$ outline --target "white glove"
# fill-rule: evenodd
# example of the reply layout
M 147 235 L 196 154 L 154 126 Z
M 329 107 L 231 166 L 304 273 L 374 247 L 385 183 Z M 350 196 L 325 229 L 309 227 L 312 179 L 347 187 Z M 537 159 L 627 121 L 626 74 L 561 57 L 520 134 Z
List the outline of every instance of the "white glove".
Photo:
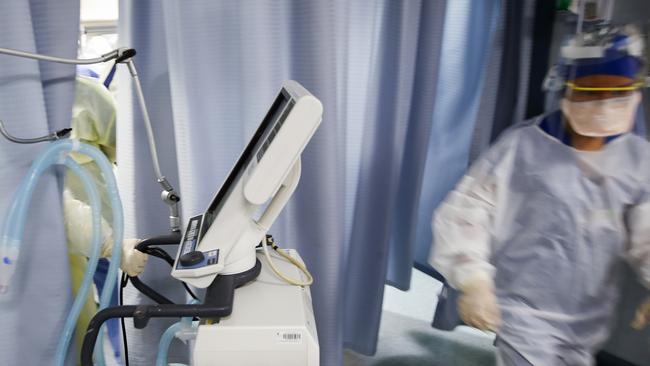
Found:
M 92 237 L 92 211 L 89 205 L 72 197 L 69 191 L 64 190 L 63 198 L 64 208 L 64 220 L 66 235 L 67 235 L 70 254 L 74 254 L 89 257 Z M 143 271 L 147 261 L 148 255 L 135 249 L 135 246 L 142 240 L 138 239 L 124 239 L 122 246 L 121 266 L 122 271 L 133 277 L 139 275 Z M 102 240 L 101 257 L 110 257 L 112 254 L 113 240 L 113 232 L 111 227 L 106 220 L 102 217 L 101 222 Z
M 148 255 L 134 248 L 142 240 L 138 239 L 124 239 L 122 249 L 121 267 L 122 271 L 126 273 L 128 276 L 133 277 L 137 276 L 143 272 L 148 259 Z
M 484 331 L 497 331 L 501 323 L 501 319 L 497 301 L 494 291 L 494 285 L 492 280 L 486 275 L 480 274 L 468 278 L 459 289 L 461 294 L 458 300 L 458 308 L 461 319 L 468 325 Z
M 89 205 L 81 201 L 74 198 L 68 190 L 64 190 L 63 195 L 64 220 L 65 232 L 68 239 L 69 253 L 88 257 L 90 256 L 93 230 L 92 221 L 92 211 Z M 102 253 L 109 251 L 112 246 L 112 229 L 109 223 L 102 217 L 101 220 L 102 245 L 101 249 Z
M 650 323 L 650 298 L 649 298 L 637 308 L 635 318 L 631 325 L 635 330 L 641 330 L 645 327 Z

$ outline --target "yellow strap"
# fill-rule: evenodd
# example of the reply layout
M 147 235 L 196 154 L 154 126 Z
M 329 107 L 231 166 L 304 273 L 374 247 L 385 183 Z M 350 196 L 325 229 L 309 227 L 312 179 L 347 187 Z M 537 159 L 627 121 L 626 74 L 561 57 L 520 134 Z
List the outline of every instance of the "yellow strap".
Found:
M 621 87 L 581 87 L 571 82 L 566 82 L 566 85 L 573 90 L 582 91 L 632 91 L 637 89 L 643 86 L 645 84 L 642 82 L 638 82 L 633 84 L 629 86 Z

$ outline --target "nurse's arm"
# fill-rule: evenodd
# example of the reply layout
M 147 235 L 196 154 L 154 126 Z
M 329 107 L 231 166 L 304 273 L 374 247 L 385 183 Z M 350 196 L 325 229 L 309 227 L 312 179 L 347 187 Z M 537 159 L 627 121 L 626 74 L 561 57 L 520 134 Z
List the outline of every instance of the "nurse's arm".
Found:
M 628 261 L 636 271 L 641 282 L 650 290 L 650 199 L 631 208 L 627 220 L 629 232 L 629 248 L 626 256 Z M 640 305 L 636 313 L 635 318 L 632 323 L 632 327 L 639 330 L 645 327 L 650 321 L 650 297 L 645 302 Z
M 650 199 L 640 204 L 633 206 L 628 213 L 627 221 L 629 233 L 629 247 L 626 256 L 628 261 L 638 274 L 640 281 L 644 284 L 646 288 L 650 289 Z
M 476 164 L 441 204 L 435 213 L 432 225 L 434 237 L 434 243 L 429 261 L 431 265 L 445 277 L 451 286 L 458 289 L 468 282 L 476 278 L 492 278 L 494 274 L 494 268 L 489 262 L 491 247 L 491 231 L 496 202 L 497 188 L 496 179 L 491 173 L 491 164 L 485 159 Z

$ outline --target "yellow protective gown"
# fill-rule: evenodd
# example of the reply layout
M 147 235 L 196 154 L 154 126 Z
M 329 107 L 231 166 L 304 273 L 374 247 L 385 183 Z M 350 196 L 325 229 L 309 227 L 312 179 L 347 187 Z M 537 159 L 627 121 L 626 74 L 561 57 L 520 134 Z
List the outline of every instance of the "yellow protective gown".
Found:
M 71 137 L 100 148 L 111 162 L 115 164 L 116 143 L 115 132 L 116 110 L 114 98 L 108 90 L 98 80 L 78 75 L 76 83 L 76 95 L 73 107 L 71 126 L 73 130 Z M 65 176 L 64 199 L 64 218 L 70 254 L 71 278 L 73 292 L 75 296 L 80 286 L 86 268 L 89 249 L 89 241 L 81 240 L 77 234 L 80 230 L 80 225 L 90 224 L 84 208 L 88 210 L 88 201 L 82 183 L 76 175 L 68 171 Z M 102 235 L 106 239 L 111 237 L 110 226 L 112 215 L 105 182 L 99 169 L 94 162 L 85 156 L 75 154 L 74 159 L 89 172 L 97 185 L 100 194 L 102 206 Z M 93 292 L 89 292 L 87 300 L 78 320 L 75 335 L 78 355 L 88 323 L 97 310 Z

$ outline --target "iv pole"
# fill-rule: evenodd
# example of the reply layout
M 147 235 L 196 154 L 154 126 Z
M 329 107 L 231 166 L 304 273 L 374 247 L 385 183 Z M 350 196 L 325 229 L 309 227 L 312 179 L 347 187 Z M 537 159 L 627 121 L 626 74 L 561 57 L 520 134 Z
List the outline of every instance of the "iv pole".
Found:
M 128 68 L 134 82 L 137 96 L 142 113 L 148 140 L 149 149 L 157 182 L 162 186 L 161 199 L 169 208 L 169 223 L 171 232 L 180 232 L 180 227 L 179 207 L 180 196 L 162 173 L 160 168 L 156 144 L 150 119 L 140 81 L 132 58 L 136 55 L 136 50 L 128 48 L 118 48 L 99 57 L 90 59 L 70 59 L 38 54 L 21 51 L 12 49 L 0 48 L 0 54 L 51 62 L 67 64 L 82 65 L 102 63 L 115 60 L 115 63 L 125 63 Z M 44 137 L 31 139 L 22 139 L 9 135 L 0 120 L 0 132 L 8 139 L 15 142 L 24 143 L 32 143 L 46 141 L 50 141 L 67 135 L 70 129 L 65 129 L 54 133 Z

